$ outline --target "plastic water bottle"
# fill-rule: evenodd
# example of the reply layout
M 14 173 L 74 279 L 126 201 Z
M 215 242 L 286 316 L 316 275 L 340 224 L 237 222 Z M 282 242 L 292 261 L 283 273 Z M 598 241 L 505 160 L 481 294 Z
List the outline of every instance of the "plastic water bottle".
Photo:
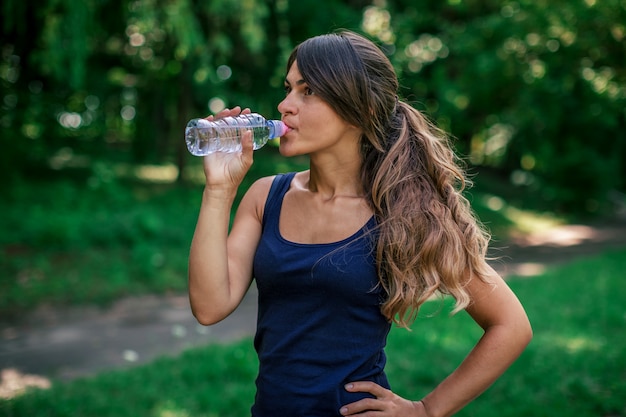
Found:
M 185 131 L 185 139 L 189 152 L 196 156 L 204 156 L 216 152 L 237 152 L 241 150 L 241 137 L 245 131 L 251 130 L 253 134 L 253 149 L 257 150 L 266 144 L 269 139 L 273 139 L 284 135 L 289 129 L 281 120 L 267 120 L 259 114 L 253 113 L 251 114 L 243 114 L 236 117 L 228 117 L 211 121 L 204 119 L 193 119 L 188 122 Z

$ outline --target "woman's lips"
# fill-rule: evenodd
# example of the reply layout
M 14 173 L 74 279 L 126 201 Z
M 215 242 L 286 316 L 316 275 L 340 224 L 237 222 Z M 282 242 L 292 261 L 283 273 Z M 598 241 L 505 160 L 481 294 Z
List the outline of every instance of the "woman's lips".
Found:
M 283 124 L 285 127 L 285 128 L 281 136 L 283 136 L 290 132 L 294 129 L 286 123 L 284 121 Z

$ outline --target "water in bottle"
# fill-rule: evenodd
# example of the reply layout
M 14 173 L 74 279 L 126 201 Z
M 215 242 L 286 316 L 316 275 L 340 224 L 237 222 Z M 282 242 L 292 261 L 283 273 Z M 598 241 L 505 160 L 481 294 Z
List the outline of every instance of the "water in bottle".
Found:
M 259 114 L 253 113 L 251 114 L 243 114 L 236 117 L 228 117 L 211 121 L 204 119 L 192 119 L 187 125 L 185 132 L 185 139 L 189 152 L 196 156 L 204 156 L 216 152 L 237 152 L 241 150 L 241 137 L 245 131 L 251 130 L 253 134 L 253 147 L 255 151 L 265 145 L 269 139 L 273 139 L 284 135 L 289 129 L 281 120 L 267 120 Z

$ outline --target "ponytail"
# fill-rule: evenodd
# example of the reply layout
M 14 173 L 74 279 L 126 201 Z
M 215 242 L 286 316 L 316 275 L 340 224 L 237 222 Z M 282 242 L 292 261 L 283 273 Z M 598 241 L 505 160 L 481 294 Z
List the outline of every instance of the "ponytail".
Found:
M 369 199 L 379 223 L 379 239 L 377 247 L 377 258 L 380 282 L 388 296 L 380 310 L 390 320 L 405 328 L 416 318 L 420 306 L 436 293 L 449 294 L 456 299 L 455 312 L 465 309 L 471 301 L 465 286 L 474 275 L 487 281 L 491 270 L 486 266 L 485 259 L 489 236 L 480 226 L 462 192 L 467 182 L 457 157 L 450 146 L 448 137 L 431 123 L 417 110 L 399 100 L 391 117 L 386 138 L 378 143 L 385 143 L 385 150 L 380 152 L 371 147 L 365 150 L 362 178 L 365 190 L 370 190 Z

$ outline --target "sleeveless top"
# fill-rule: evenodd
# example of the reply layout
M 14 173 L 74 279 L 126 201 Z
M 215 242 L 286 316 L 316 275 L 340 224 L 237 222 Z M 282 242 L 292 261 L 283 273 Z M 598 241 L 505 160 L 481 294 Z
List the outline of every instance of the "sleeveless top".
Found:
M 279 230 L 279 221 L 283 199 L 296 173 L 276 176 L 265 206 L 262 235 L 254 258 L 253 271 L 258 290 L 258 310 L 257 327 L 254 344 L 259 360 L 259 371 L 256 381 L 257 392 L 252 411 L 252 417 L 320 417 L 339 416 L 341 406 L 372 396 L 366 393 L 349 393 L 343 388 L 348 382 L 368 380 L 390 389 L 384 370 L 386 359 L 384 351 L 390 324 L 379 310 L 385 294 L 378 282 L 375 258 L 376 222 L 373 216 L 356 234 L 338 242 L 321 244 L 302 244 L 289 241 L 282 237 Z

